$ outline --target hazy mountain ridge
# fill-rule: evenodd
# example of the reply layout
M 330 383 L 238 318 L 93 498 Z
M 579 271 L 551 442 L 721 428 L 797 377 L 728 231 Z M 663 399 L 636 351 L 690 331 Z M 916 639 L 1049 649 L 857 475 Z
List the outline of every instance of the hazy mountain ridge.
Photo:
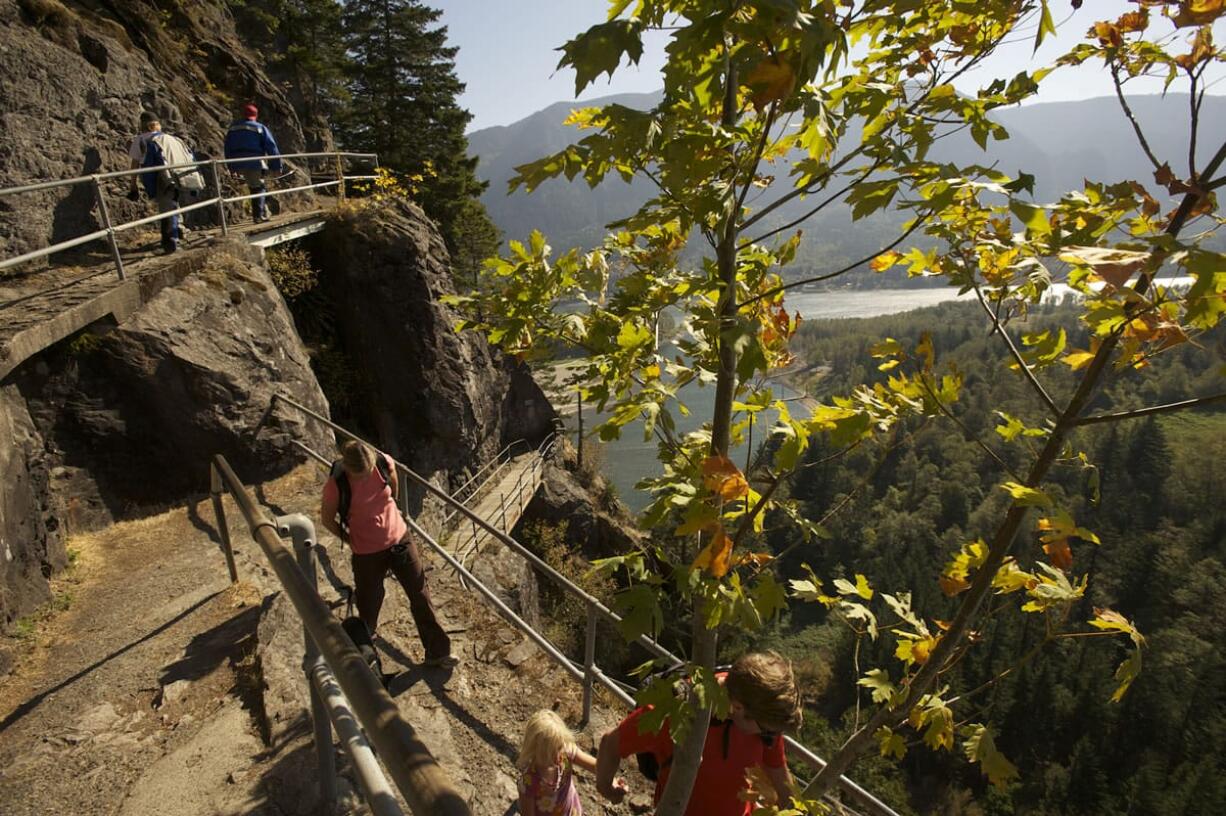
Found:
M 614 103 L 644 109 L 655 105 L 660 93 L 615 95 L 585 102 L 558 102 L 513 124 L 479 130 L 468 135 L 471 154 L 481 157 L 477 175 L 491 183 L 482 200 L 506 238 L 523 238 L 533 229 L 541 229 L 556 248 L 589 247 L 601 241 L 607 223 L 632 213 L 655 189 L 640 179 L 629 185 L 614 177 L 592 189 L 581 179 L 548 181 L 531 195 L 506 192 L 515 167 L 557 151 L 586 135 L 562 124 L 572 109 Z M 1100 97 L 1081 101 L 1032 104 L 999 111 L 995 118 L 1009 130 L 1009 140 L 990 142 L 985 153 L 963 132 L 937 142 L 929 153 L 932 159 L 993 165 L 1010 175 L 1020 170 L 1036 176 L 1035 201 L 1048 202 L 1089 180 L 1113 182 L 1125 179 L 1137 179 L 1157 195 L 1151 167 L 1115 97 Z M 896 235 L 901 218 L 889 212 L 852 223 L 849 208 L 839 203 L 801 225 L 806 237 L 791 274 L 819 274 L 874 252 Z M 1186 172 L 1188 95 L 1140 96 L 1128 100 L 1157 156 L 1171 159 L 1175 173 Z M 1203 135 L 1226 132 L 1226 96 L 1206 97 L 1201 113 L 1200 163 L 1217 147 Z M 780 209 L 763 227 L 780 226 L 801 215 L 812 202 L 798 200 Z M 855 285 L 874 285 L 885 281 L 868 273 L 856 276 Z

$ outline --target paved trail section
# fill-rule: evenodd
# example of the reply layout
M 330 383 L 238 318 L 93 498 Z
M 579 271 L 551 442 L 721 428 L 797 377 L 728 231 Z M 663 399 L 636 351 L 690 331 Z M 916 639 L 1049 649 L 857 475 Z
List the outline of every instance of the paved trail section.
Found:
M 126 280 L 120 280 L 108 250 L 102 242 L 84 252 L 70 251 L 55 257 L 72 259 L 70 265 L 57 264 L 41 268 L 18 269 L 0 277 L 0 380 L 35 354 L 99 319 L 123 320 L 165 286 L 180 280 L 194 269 L 190 252 L 186 259 L 183 250 L 206 246 L 223 239 L 219 229 L 189 232 L 178 253 L 166 256 L 155 253 L 159 241 L 155 230 L 131 235 L 135 245 L 123 249 Z M 314 223 L 322 225 L 322 211 L 285 212 L 258 226 L 249 222 L 231 225 L 229 240 L 242 240 L 263 245 L 293 233 L 292 225 Z
M 15 661 L 7 676 L 0 676 L 0 801 L 7 816 L 59 813 L 131 816 L 307 813 L 316 771 L 301 663 L 302 628 L 235 507 L 226 499 L 241 583 L 230 585 L 207 498 L 182 507 L 71 539 L 76 564 L 55 585 L 58 609 L 23 627 L 23 638 L 0 641 Z M 535 709 L 555 706 L 571 724 L 579 720 L 580 687 L 462 586 L 440 560 L 427 556 L 432 593 L 461 664 L 453 670 L 426 669 L 405 596 L 391 578 L 379 633 L 390 690 L 401 710 L 471 802 L 474 814 L 506 815 L 515 801 L 514 760 L 523 725 Z M 315 466 L 304 466 L 254 492 L 274 512 L 315 514 L 323 475 Z M 320 594 L 341 615 L 341 588 L 352 581 L 344 546 L 325 534 L 320 547 Z M 584 748 L 617 718 L 621 710 L 600 696 L 591 727 L 579 737 Z M 630 813 L 596 801 L 590 777 L 580 783 L 586 813 Z M 365 813 L 350 778 L 341 777 L 342 812 Z M 647 783 L 639 779 L 636 789 L 639 806 Z M 348 774 L 342 753 L 337 766 Z

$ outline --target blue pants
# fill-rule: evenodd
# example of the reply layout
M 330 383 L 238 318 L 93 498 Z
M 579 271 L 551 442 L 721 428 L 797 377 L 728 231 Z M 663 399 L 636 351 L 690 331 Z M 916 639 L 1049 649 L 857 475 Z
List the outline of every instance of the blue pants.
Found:
M 251 199 L 251 211 L 253 219 L 262 219 L 266 217 L 265 199 L 263 193 L 267 192 L 264 177 L 264 171 L 260 169 L 245 169 L 241 171 L 251 194 L 260 194 L 257 198 Z
M 160 220 L 161 236 L 161 245 L 163 250 L 174 251 L 177 247 L 177 243 L 180 237 L 179 222 L 178 214 Z M 179 205 L 177 188 L 165 184 L 159 180 L 157 188 L 156 204 L 160 213 L 164 213 L 178 209 Z

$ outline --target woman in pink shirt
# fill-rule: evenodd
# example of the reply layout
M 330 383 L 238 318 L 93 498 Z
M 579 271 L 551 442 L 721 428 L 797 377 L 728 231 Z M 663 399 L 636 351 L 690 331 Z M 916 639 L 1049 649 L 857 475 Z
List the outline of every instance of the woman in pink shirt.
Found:
M 450 640 L 437 619 L 430 598 L 420 554 L 404 519 L 397 508 L 398 480 L 394 462 L 383 454 L 385 466 L 377 466 L 373 451 L 358 442 L 346 441 L 340 445 L 341 460 L 323 487 L 320 517 L 324 527 L 350 546 L 358 615 L 374 637 L 384 596 L 384 580 L 388 570 L 394 574 L 407 594 L 412 614 L 425 650 L 425 665 L 450 666 L 457 662 L 450 652 Z M 337 479 L 344 479 L 348 485 L 349 501 L 347 518 L 340 518 L 341 490 Z

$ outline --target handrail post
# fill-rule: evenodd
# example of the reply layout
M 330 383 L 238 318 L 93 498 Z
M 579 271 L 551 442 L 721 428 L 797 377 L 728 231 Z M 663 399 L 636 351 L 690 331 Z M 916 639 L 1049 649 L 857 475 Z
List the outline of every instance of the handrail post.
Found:
M 222 483 L 220 474 L 215 465 L 211 464 L 210 468 L 211 498 L 218 530 L 232 585 L 238 582 L 238 578 L 228 526 L 225 515 L 222 499 Z
M 333 154 L 335 165 L 336 176 L 338 183 L 338 201 L 341 202 L 345 201 L 346 197 L 345 182 L 342 159 L 339 152 Z
M 500 490 L 499 493 L 500 497 L 501 529 L 506 530 L 506 514 L 505 493 Z
M 103 227 L 107 232 L 108 241 L 120 281 L 124 280 L 126 276 L 114 229 L 112 224 L 100 181 L 99 176 L 95 175 L 92 178 L 92 184 Z
M 313 678 L 318 664 L 323 660 L 318 646 L 310 634 L 304 621 L 303 627 L 304 643 L 303 667 L 309 689 L 315 742 L 319 766 L 319 791 L 321 800 L 320 813 L 332 814 L 337 796 L 335 757 L 333 748 L 331 719 L 323 697 Z M 302 513 L 276 517 L 275 521 L 279 535 L 283 538 L 291 537 L 298 565 L 309 587 L 317 591 L 318 579 L 314 553 L 315 533 L 313 522 Z
M 583 700 L 582 726 L 586 726 L 590 721 L 594 672 L 597 625 L 598 620 L 595 609 L 589 602 L 586 606 L 586 632 L 584 658 Z
M 217 202 L 219 221 L 223 237 L 228 235 L 228 226 L 225 213 L 225 200 L 222 189 L 220 164 L 216 159 L 212 159 L 211 164 L 214 182 L 214 191 Z

